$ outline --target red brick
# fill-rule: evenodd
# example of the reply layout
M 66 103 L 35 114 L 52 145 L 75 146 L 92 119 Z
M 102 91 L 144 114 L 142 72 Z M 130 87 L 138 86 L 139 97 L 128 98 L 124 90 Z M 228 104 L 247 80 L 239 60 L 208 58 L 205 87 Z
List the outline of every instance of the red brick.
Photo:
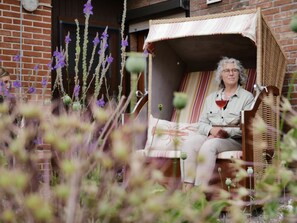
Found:
M 41 28 L 29 27 L 24 27 L 24 32 L 40 33 L 41 33 L 42 28 L 41 30 Z
M 28 51 L 24 51 L 24 56 L 40 57 L 42 56 L 40 52 Z
M 24 43 L 27 44 L 38 45 L 42 45 L 42 41 L 38 40 L 30 39 L 24 39 Z
M 292 2 L 292 0 L 277 0 L 274 2 L 274 6 L 277 6 L 275 7 L 280 6 L 281 6 L 285 4 L 288 4 Z
M 17 25 L 3 24 L 3 28 L 9 30 L 20 30 L 20 27 Z
M 8 24 L 12 23 L 13 20 L 10 18 L 4 17 L 0 17 L 0 23 L 8 23 Z
M 7 30 L 2 30 L 4 29 L 0 30 L 0 36 L 10 36 L 11 35 L 11 31 Z
M 0 42 L 0 48 L 11 48 L 11 43 Z
M 19 42 L 19 38 L 15 37 L 4 37 L 4 42 L 16 43 Z
M 3 11 L 3 15 L 4 17 L 19 18 L 20 17 L 19 13 L 10 11 Z
M 262 12 L 264 15 L 274 15 L 278 13 L 279 13 L 280 9 L 279 11 L 279 8 L 272 8 L 268 9 L 263 9 Z

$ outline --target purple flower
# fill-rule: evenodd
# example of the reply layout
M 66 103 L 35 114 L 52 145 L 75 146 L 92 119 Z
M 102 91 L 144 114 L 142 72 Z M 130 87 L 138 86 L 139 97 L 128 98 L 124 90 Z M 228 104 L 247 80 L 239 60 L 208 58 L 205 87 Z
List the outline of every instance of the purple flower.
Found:
M 47 65 L 48 69 L 52 69 L 50 70 L 54 69 L 52 67 L 52 61 L 50 61 Z
M 55 67 L 54 67 L 55 69 L 59 68 L 63 68 L 66 64 L 64 60 L 65 60 L 64 55 L 60 52 L 56 50 L 53 54 L 57 61 Z
M 145 57 L 147 57 L 149 53 L 148 52 L 146 48 L 143 53 Z
M 127 47 L 128 46 L 128 42 L 126 38 L 125 40 L 122 40 L 121 45 L 123 47 Z
M 101 99 L 97 100 L 96 105 L 99 107 L 103 108 L 105 106 L 105 102 L 103 98 L 103 96 Z
M 64 60 L 60 60 L 62 61 L 57 61 L 59 62 L 55 65 L 54 69 L 55 67 L 55 69 L 62 68 L 66 65 Z
M 15 80 L 13 83 L 13 87 L 18 88 L 22 87 L 21 86 L 21 82 L 19 80 Z
M 89 15 L 93 14 L 93 10 L 92 12 L 93 8 L 91 4 L 91 1 L 89 0 L 88 1 L 85 5 L 84 3 L 84 7 L 83 11 L 85 15 Z
M 109 45 L 106 43 L 104 46 L 105 51 L 107 49 Z
M 36 88 L 32 86 L 28 89 L 28 93 L 30 93 L 31 94 L 36 92 Z
M 63 58 L 63 54 L 57 50 L 55 52 L 54 50 L 53 56 L 57 58 L 58 60 L 62 58 Z
M 41 137 L 37 137 L 33 142 L 37 145 L 41 145 L 43 142 L 43 141 Z
M 106 40 L 109 36 L 105 30 L 102 34 L 101 39 L 105 39 Z
M 15 62 L 19 62 L 20 60 L 20 55 L 18 54 L 14 56 L 13 59 Z
M 39 65 L 38 64 L 34 66 L 34 70 L 37 71 L 38 71 L 39 67 Z
M 100 49 L 98 52 L 99 56 L 102 52 Z
M 80 88 L 80 86 L 79 85 L 75 85 L 74 90 L 74 96 L 77 97 L 79 96 Z
M 69 44 L 69 43 L 71 40 L 69 32 L 68 34 L 65 38 L 65 43 L 68 44 Z
M 113 57 L 111 56 L 110 55 L 107 59 L 107 63 L 110 64 L 113 62 Z
M 100 41 L 98 37 L 96 36 L 93 41 L 94 45 L 98 45 Z
M 4 95 L 5 97 L 9 96 L 9 92 L 10 94 L 9 89 L 5 88 L 4 88 Z
M 47 85 L 47 79 L 48 78 L 44 77 L 43 76 L 41 84 L 44 89 Z

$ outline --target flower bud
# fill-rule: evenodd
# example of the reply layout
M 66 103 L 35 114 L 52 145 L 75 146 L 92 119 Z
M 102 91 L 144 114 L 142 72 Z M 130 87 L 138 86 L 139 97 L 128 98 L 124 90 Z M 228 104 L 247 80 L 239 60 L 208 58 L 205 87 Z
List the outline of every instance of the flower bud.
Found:
M 76 102 L 73 103 L 72 107 L 73 111 L 77 111 L 81 110 L 81 104 L 80 103 L 76 101 Z
M 247 172 L 250 176 L 251 175 L 253 174 L 253 168 L 252 167 L 248 167 Z
M 57 185 L 54 189 L 56 194 L 58 198 L 65 199 L 67 199 L 68 198 L 70 193 L 69 188 L 67 185 Z
M 180 158 L 183 160 L 187 159 L 187 153 L 185 152 L 181 152 Z
M 15 215 L 13 211 L 11 210 L 4 210 L 2 213 L 1 218 L 3 221 L 4 222 L 16 222 Z
M 66 105 L 70 105 L 72 102 L 72 100 L 70 96 L 66 94 L 67 95 L 63 96 L 62 100 L 63 98 L 63 103 Z
M 129 56 L 126 61 L 126 70 L 131 73 L 135 73 L 137 74 L 144 71 L 146 67 L 146 60 L 144 56 L 140 53 L 138 53 L 132 52 L 134 53 L 130 53 Z
M 174 92 L 174 95 L 173 104 L 176 109 L 180 110 L 186 107 L 187 103 L 188 97 L 186 93 L 178 92 Z
M 158 104 L 158 108 L 160 112 L 161 111 L 163 110 L 163 104 Z
M 232 182 L 233 181 L 229 178 L 226 178 L 225 183 L 227 186 L 231 186 Z

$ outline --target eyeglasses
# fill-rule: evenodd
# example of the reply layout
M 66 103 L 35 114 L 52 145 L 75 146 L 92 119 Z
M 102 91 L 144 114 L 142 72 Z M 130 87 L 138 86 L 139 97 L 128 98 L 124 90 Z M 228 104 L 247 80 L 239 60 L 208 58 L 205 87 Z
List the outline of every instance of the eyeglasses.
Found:
M 232 73 L 230 72 L 237 74 L 239 73 L 239 70 L 234 68 L 235 69 L 224 69 L 223 72 L 226 73 Z

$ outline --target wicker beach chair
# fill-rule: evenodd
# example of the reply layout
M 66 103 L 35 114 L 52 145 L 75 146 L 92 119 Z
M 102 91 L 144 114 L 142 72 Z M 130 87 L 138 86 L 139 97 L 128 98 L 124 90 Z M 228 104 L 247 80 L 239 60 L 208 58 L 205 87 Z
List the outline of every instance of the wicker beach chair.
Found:
M 170 129 L 175 129 L 176 115 L 172 104 L 173 98 L 173 92 L 183 90 L 183 84 L 189 75 L 206 75 L 208 81 L 222 56 L 232 57 L 241 61 L 246 69 L 253 72 L 255 79 L 249 87 L 254 93 L 257 98 L 254 107 L 251 111 L 243 111 L 240 126 L 242 130 L 242 154 L 235 154 L 229 151 L 225 154 L 218 154 L 217 165 L 223 170 L 220 174 L 222 182 L 227 177 L 233 178 L 236 173 L 224 172 L 226 170 L 230 170 L 229 165 L 234 157 L 244 160 L 245 168 L 252 167 L 254 172 L 251 182 L 247 179 L 241 182 L 244 186 L 254 188 L 255 183 L 263 176 L 266 166 L 270 164 L 274 153 L 278 151 L 277 144 L 279 137 L 278 132 L 273 130 L 279 128 L 279 91 L 282 89 L 286 65 L 285 55 L 259 9 L 252 9 L 233 12 L 195 17 L 150 21 L 150 29 L 144 47 L 149 53 L 148 94 L 139 100 L 139 105 L 144 106 L 135 108 L 143 117 L 147 118 L 148 130 L 146 143 L 138 150 L 150 160 L 162 160 L 160 166 L 165 166 L 173 161 L 179 161 L 180 153 L 179 148 L 172 147 L 172 138 Z M 191 106 L 184 111 L 187 115 L 181 114 L 179 120 L 180 124 L 179 129 L 184 128 L 180 133 L 186 141 L 186 136 L 191 134 L 191 122 L 195 123 L 199 117 L 200 108 Z M 210 87 L 210 82 L 202 82 L 202 86 L 207 88 L 203 94 L 196 92 L 198 88 L 196 83 L 191 80 L 187 88 L 187 92 L 194 94 L 194 101 L 199 100 L 202 106 L 206 91 L 216 90 Z M 271 131 L 264 134 L 258 134 L 253 124 L 255 118 L 263 120 Z M 161 136 L 166 139 L 167 143 L 161 142 L 159 138 L 153 135 L 161 124 L 168 130 L 162 132 Z M 263 98 L 270 98 L 273 106 L 263 103 Z M 169 179 L 172 173 L 166 169 L 166 175 Z M 255 91 L 250 87 L 255 84 L 259 91 Z M 163 105 L 162 111 L 159 110 L 159 104 Z M 174 174 L 175 179 L 181 174 Z M 218 183 L 218 180 L 213 180 L 213 183 Z M 193 111 L 195 118 L 191 116 Z M 217 167 L 215 171 L 218 174 Z

